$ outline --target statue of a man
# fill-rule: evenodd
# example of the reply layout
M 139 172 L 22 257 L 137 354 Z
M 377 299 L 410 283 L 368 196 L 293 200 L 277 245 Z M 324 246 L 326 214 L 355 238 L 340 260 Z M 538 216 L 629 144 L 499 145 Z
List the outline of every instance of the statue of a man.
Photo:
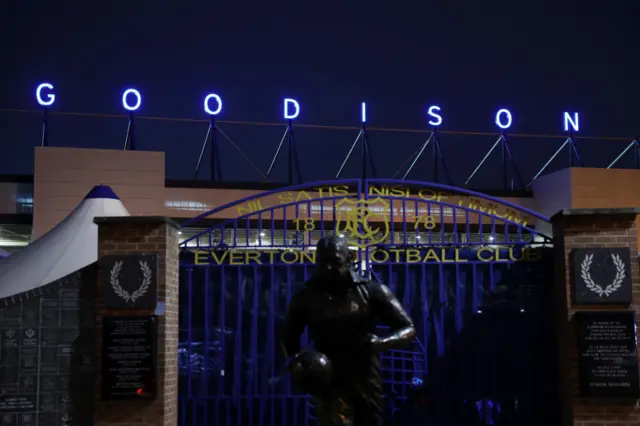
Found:
M 414 324 L 397 299 L 387 286 L 361 277 L 353 269 L 353 255 L 344 239 L 336 236 L 321 239 L 317 244 L 315 273 L 302 290 L 293 296 L 284 323 L 283 338 L 284 350 L 289 358 L 300 353 L 300 338 L 306 326 L 315 349 L 330 359 L 333 372 L 329 386 L 313 395 L 319 426 L 353 425 L 358 426 L 378 426 L 382 424 L 383 410 L 382 380 L 378 356 L 380 351 L 409 346 L 415 334 Z M 377 324 L 390 327 L 388 334 L 381 336 L 375 333 Z

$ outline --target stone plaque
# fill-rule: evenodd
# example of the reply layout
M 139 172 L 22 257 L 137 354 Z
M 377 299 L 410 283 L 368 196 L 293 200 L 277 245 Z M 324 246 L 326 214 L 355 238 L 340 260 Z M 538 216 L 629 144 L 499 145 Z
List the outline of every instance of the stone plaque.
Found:
M 28 394 L 26 395 L 0 395 L 0 412 L 12 412 L 16 413 L 27 412 L 36 412 L 36 402 L 37 398 L 36 394 Z
M 577 321 L 578 335 L 580 388 L 582 396 L 593 397 L 640 397 L 640 388 L 635 326 L 635 313 L 628 311 L 619 312 L 578 312 L 575 316 Z
M 632 300 L 631 259 L 630 250 L 626 248 L 592 248 L 590 249 L 576 249 L 572 250 L 573 299 L 576 304 L 589 305 L 630 305 Z
M 71 426 L 91 424 L 93 395 L 85 391 L 93 385 L 93 369 L 87 370 L 80 362 L 84 354 L 93 354 L 93 323 L 82 328 L 80 322 L 83 315 L 93 317 L 90 304 L 92 299 L 87 292 L 94 287 L 94 268 L 71 275 L 49 285 L 43 295 L 26 298 L 8 306 L 0 306 L 0 334 L 2 343 L 0 349 L 0 426 Z
M 157 355 L 157 325 L 155 316 L 104 317 L 103 326 L 102 371 L 102 395 L 104 400 L 125 399 L 155 398 L 157 375 L 156 367 Z
M 104 293 L 105 306 L 109 309 L 155 309 L 157 302 L 157 274 L 158 264 L 157 255 L 119 255 L 107 256 L 100 261 L 105 280 Z

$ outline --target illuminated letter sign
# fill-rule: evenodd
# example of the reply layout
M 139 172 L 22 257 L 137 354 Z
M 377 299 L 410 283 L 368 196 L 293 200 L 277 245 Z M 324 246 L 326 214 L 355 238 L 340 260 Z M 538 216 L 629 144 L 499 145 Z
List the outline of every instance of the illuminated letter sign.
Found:
M 289 98 L 285 98 L 284 101 L 284 118 L 288 120 L 292 120 L 298 117 L 300 112 L 300 108 L 299 104 L 296 100 Z M 290 104 L 295 110 L 295 112 L 291 113 L 290 110 Z
M 512 123 L 512 116 L 509 110 L 505 109 L 501 109 L 496 112 L 495 122 L 498 127 L 502 129 L 507 129 L 511 127 Z M 504 124 L 502 118 L 503 114 L 506 117 L 504 121 L 507 121 Z
M 569 126 L 571 126 L 572 130 L 573 131 L 578 132 L 579 130 L 579 115 L 577 112 L 573 114 L 572 118 L 569 112 L 564 112 L 564 129 L 567 133 L 568 132 L 570 131 Z
M 129 111 L 133 112 L 139 109 L 141 105 L 142 100 L 140 92 L 134 89 L 127 89 L 122 96 L 122 104 L 125 109 Z M 133 95 L 136 99 L 135 105 L 130 105 L 128 102 L 128 95 Z
M 204 110 L 207 114 L 212 115 L 217 115 L 221 112 L 222 108 L 222 102 L 220 96 L 216 94 L 211 93 L 206 96 L 204 100 Z M 210 100 L 215 99 L 217 106 L 213 111 L 209 106 Z
M 430 117 L 433 117 L 433 119 L 428 121 L 428 124 L 432 126 L 440 126 L 442 123 L 442 117 L 441 115 L 437 113 L 442 109 L 438 106 L 433 105 L 428 108 L 427 113 Z
M 366 123 L 366 103 L 364 102 L 362 102 L 361 107 L 361 121 L 362 123 Z
M 43 99 L 42 94 L 43 89 L 53 90 L 53 85 L 46 83 L 42 83 L 37 87 L 36 92 L 36 98 L 39 105 L 46 107 L 53 105 L 55 101 L 55 94 L 49 93 L 45 94 L 46 99 Z

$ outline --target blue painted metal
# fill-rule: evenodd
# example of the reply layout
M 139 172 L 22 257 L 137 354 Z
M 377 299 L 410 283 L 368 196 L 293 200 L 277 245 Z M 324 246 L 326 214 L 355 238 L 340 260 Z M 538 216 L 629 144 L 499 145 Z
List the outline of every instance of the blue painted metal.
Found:
M 364 246 L 359 251 L 360 269 L 388 285 L 415 320 L 418 332 L 414 346 L 408 350 L 390 352 L 380 355 L 389 415 L 394 415 L 394 424 L 403 425 L 401 418 L 412 413 L 433 425 L 458 424 L 488 424 L 510 416 L 521 423 L 540 419 L 533 405 L 540 397 L 531 394 L 546 376 L 537 364 L 551 356 L 534 347 L 553 333 L 550 283 L 552 279 L 550 239 L 519 219 L 445 201 L 428 200 L 413 196 L 403 197 L 369 194 L 370 185 L 416 185 L 487 200 L 544 222 L 548 218 L 518 206 L 468 190 L 436 184 L 374 179 L 333 181 L 293 186 L 260 194 L 215 209 L 195 218 L 191 222 L 266 196 L 324 186 L 351 185 L 355 194 L 314 198 L 280 204 L 229 219 L 182 241 L 180 311 L 180 425 L 313 425 L 315 416 L 306 396 L 293 394 L 287 378 L 279 376 L 284 360 L 278 348 L 279 329 L 291 295 L 313 274 L 312 253 L 305 253 L 317 239 L 335 232 L 341 213 L 335 205 L 343 199 L 372 201 L 377 198 L 390 204 L 388 238 L 369 247 L 370 238 L 351 241 Z M 482 335 L 525 365 L 507 374 L 496 364 L 511 364 L 497 352 L 484 353 Z M 307 216 L 319 204 L 315 229 L 306 233 L 292 229 L 291 219 Z M 412 211 L 436 218 L 433 229 L 415 231 Z M 230 252 L 253 250 L 252 261 L 243 265 L 229 260 Z M 427 410 L 415 408 L 423 387 L 428 387 L 433 406 Z M 207 251 L 217 263 L 204 265 L 195 263 L 193 250 Z M 509 376 L 518 377 L 521 382 L 506 396 L 502 379 Z M 509 328 L 508 346 L 490 333 Z M 527 261 L 525 257 L 535 244 L 538 261 Z M 498 312 L 507 305 L 509 321 Z
M 234 236 L 248 237 L 251 231 L 247 221 L 251 219 L 257 219 L 262 223 L 261 215 L 279 210 L 283 211 L 288 208 L 303 205 L 311 205 L 315 202 L 328 201 L 335 203 L 346 198 L 356 200 L 356 195 L 346 196 L 320 197 L 308 199 L 302 202 L 293 202 L 280 204 L 243 215 L 233 219 L 228 219 L 215 227 L 204 230 L 186 239 L 181 243 L 181 247 L 196 249 L 215 248 L 215 245 L 201 244 L 199 240 L 204 235 L 211 235 L 215 232 L 232 228 Z M 406 212 L 405 206 L 407 202 L 413 202 L 419 209 L 420 204 L 426 205 L 424 210 L 431 212 L 433 204 L 444 208 L 449 208 L 456 212 L 465 211 L 465 222 L 471 214 L 477 214 L 481 219 L 487 219 L 491 225 L 491 234 L 496 235 L 495 228 L 497 220 L 506 226 L 515 226 L 519 233 L 518 239 L 509 241 L 510 244 L 530 244 L 532 239 L 523 239 L 522 231 L 526 231 L 530 237 L 539 236 L 544 240 L 550 242 L 549 237 L 537 231 L 533 227 L 522 224 L 510 219 L 493 215 L 478 209 L 461 206 L 445 202 L 426 201 L 416 197 L 404 197 L 400 200 L 403 204 L 402 210 Z M 410 244 L 408 237 L 408 230 L 409 224 L 405 212 L 402 223 L 402 232 L 403 238 L 401 242 L 405 245 Z M 270 244 L 268 247 L 288 248 L 291 244 L 283 240 L 281 244 Z M 400 198 L 393 196 L 375 196 L 377 198 L 391 202 Z M 466 245 L 487 245 L 487 240 L 469 241 Z M 458 231 L 457 215 L 452 216 L 454 232 Z M 439 209 L 439 218 L 442 222 L 446 216 L 443 210 Z M 439 231 L 443 240 L 446 233 L 445 227 L 441 227 Z M 392 228 L 391 233 L 393 242 L 397 231 Z M 467 236 L 471 235 L 471 230 L 469 226 L 465 232 Z M 460 245 L 454 242 L 443 242 L 443 244 L 454 245 Z M 316 220 L 324 226 L 327 220 Z M 246 237 L 246 243 L 243 247 L 251 247 Z M 433 239 L 433 232 L 428 232 L 429 238 Z M 383 244 L 381 246 L 391 246 L 397 243 Z M 285 222 L 287 213 L 283 213 Z M 240 247 L 235 244 L 228 247 Z M 279 230 L 273 227 L 272 232 Z M 479 235 L 483 235 L 482 227 Z M 193 241 L 196 245 L 189 245 Z M 426 216 L 432 216 L 429 212 Z M 255 247 L 267 247 L 259 245 Z M 224 240 L 220 243 L 226 244 Z M 394 222 L 391 217 L 390 222 Z
M 209 217 L 221 211 L 227 210 L 233 207 L 271 195 L 273 195 L 287 191 L 293 191 L 306 190 L 313 188 L 341 185 L 357 185 L 358 189 L 360 186 L 360 181 L 353 179 L 341 179 L 343 180 L 322 181 L 310 183 L 305 183 L 272 190 L 259 193 L 218 207 L 210 210 L 199 215 L 194 218 L 182 223 L 181 227 L 188 227 L 201 220 Z
M 510 202 L 505 201 L 499 198 L 468 189 L 441 184 L 436 183 L 406 180 L 371 179 L 367 179 L 364 186 L 368 187 L 372 184 L 392 185 L 403 186 L 415 186 L 448 191 L 454 194 L 460 194 L 475 197 L 496 203 L 503 206 L 509 207 L 513 209 L 527 214 L 544 221 L 550 221 L 549 217 L 540 214 L 534 211 Z

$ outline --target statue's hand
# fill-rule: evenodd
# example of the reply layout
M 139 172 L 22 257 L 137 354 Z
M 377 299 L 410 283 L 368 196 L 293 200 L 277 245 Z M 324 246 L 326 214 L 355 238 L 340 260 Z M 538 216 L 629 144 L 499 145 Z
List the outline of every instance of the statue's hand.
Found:
M 377 335 L 372 333 L 368 333 L 365 337 L 365 344 L 368 348 L 372 348 L 374 349 L 380 346 L 382 342 L 382 339 L 378 336 Z

